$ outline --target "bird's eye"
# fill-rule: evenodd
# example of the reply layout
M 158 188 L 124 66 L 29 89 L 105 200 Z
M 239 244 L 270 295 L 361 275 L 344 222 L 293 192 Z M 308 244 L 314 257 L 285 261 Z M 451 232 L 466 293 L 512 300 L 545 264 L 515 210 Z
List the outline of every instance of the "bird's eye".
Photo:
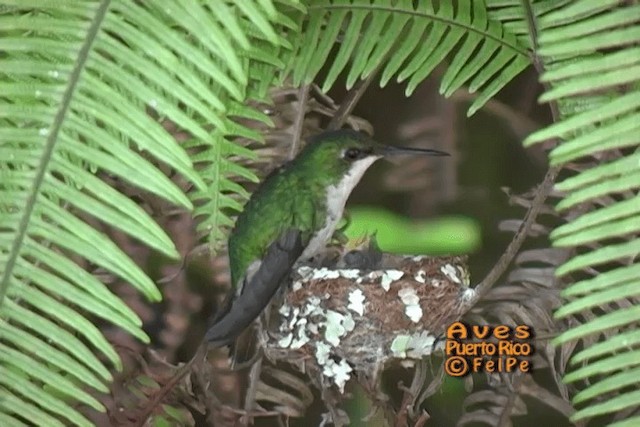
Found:
M 354 160 L 358 159 L 362 157 L 362 153 L 360 149 L 356 148 L 350 148 L 346 150 L 344 154 L 344 158 L 350 160 Z

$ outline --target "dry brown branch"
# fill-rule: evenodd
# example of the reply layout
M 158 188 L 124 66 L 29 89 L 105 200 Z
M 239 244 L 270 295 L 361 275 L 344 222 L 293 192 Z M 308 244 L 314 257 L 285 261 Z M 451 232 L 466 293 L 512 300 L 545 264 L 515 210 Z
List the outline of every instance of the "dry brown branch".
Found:
M 553 187 L 556 178 L 560 170 L 560 167 L 553 167 L 548 170 L 543 181 L 539 186 L 530 208 L 527 212 L 518 232 L 516 233 L 503 254 L 486 276 L 475 289 L 477 291 L 472 300 L 467 301 L 471 305 L 476 304 L 489 290 L 507 270 L 516 255 L 517 255 L 528 236 L 531 228 L 535 223 L 535 221 Z

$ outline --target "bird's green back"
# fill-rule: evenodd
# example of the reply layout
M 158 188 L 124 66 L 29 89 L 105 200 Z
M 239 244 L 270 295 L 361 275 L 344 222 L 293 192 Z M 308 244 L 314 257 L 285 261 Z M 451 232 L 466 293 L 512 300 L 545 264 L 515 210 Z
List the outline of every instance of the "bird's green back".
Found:
M 354 132 L 339 131 L 307 145 L 294 160 L 286 164 L 269 175 L 254 193 L 237 220 L 228 242 L 232 285 L 236 286 L 253 261 L 262 259 L 270 244 L 275 241 L 285 230 L 293 228 L 301 231 L 304 246 L 314 233 L 326 223 L 326 189 L 331 185 L 335 185 L 349 168 L 350 163 L 340 158 L 340 152 L 348 147 L 361 144 L 365 137 Z

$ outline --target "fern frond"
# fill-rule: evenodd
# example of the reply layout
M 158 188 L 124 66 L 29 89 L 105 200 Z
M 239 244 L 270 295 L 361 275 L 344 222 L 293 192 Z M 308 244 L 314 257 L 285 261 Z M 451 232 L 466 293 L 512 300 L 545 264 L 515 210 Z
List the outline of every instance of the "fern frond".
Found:
M 160 292 L 146 274 L 105 235 L 95 228 L 95 221 L 117 228 L 170 258 L 179 256 L 171 240 L 144 210 L 122 193 L 98 179 L 98 173 L 118 179 L 188 210 L 194 207 L 181 189 L 160 170 L 160 164 L 180 174 L 194 189 L 193 194 L 205 227 L 211 227 L 213 236 L 232 222 L 224 208 L 241 209 L 236 197 L 247 197 L 246 191 L 231 181 L 237 177 L 255 181 L 254 175 L 231 159 L 253 156 L 251 152 L 230 142 L 235 135 L 261 137 L 233 120 L 235 115 L 267 120 L 264 115 L 235 106 L 260 93 L 274 78 L 280 46 L 286 44 L 271 22 L 281 16 L 276 3 L 266 0 L 233 8 L 213 2 L 160 4 L 102 0 L 53 2 L 5 1 L 0 16 L 0 89 L 0 332 L 0 418 L 42 425 L 89 425 L 89 421 L 71 406 L 78 401 L 102 411 L 102 406 L 84 389 L 91 388 L 104 392 L 111 376 L 98 353 L 119 369 L 121 363 L 116 352 L 89 319 L 99 316 L 148 343 L 139 318 L 97 278 L 85 271 L 75 259 L 95 265 L 131 284 L 151 300 L 160 300 Z M 163 125 L 169 122 L 192 136 L 199 153 L 193 160 Z M 271 54 L 251 55 L 253 38 L 271 43 Z M 251 74 L 249 64 L 266 63 L 263 73 Z
M 255 153 L 232 142 L 236 136 L 263 143 L 263 136 L 246 125 L 240 124 L 238 119 L 247 118 L 273 126 L 269 116 L 243 104 L 250 100 L 264 101 L 268 89 L 279 79 L 278 71 L 284 67 L 279 55 L 291 47 L 285 35 L 287 31 L 297 31 L 297 25 L 284 14 L 283 10 L 298 10 L 296 1 L 285 0 L 261 1 L 261 8 L 254 4 L 236 3 L 233 9 L 217 11 L 217 3 L 208 5 L 207 12 L 221 19 L 231 19 L 216 32 L 216 37 L 225 40 L 224 44 L 238 54 L 242 60 L 241 90 L 241 96 L 225 97 L 226 109 L 222 125 L 211 132 L 206 140 L 192 133 L 193 138 L 184 145 L 198 151 L 193 159 L 201 176 L 206 183 L 206 188 L 193 192 L 192 197 L 196 203 L 195 216 L 200 219 L 199 230 L 208 234 L 209 240 L 214 247 L 225 238 L 226 232 L 233 224 L 232 213 L 240 211 L 248 195 L 236 181 L 258 182 L 257 175 L 231 159 L 241 158 L 255 160 Z M 213 91 L 225 91 L 222 85 L 212 84 Z M 189 27 L 184 27 L 183 31 L 189 31 Z
M 640 6 L 633 4 L 621 4 L 615 1 L 593 2 L 582 0 L 538 16 L 540 53 L 543 57 L 546 70 L 541 79 L 550 86 L 540 100 L 558 102 L 563 116 L 561 121 L 529 137 L 525 143 L 530 144 L 557 137 L 561 142 L 550 154 L 551 163 L 556 164 L 581 160 L 590 155 L 600 160 L 596 166 L 588 167 L 558 184 L 558 189 L 567 194 L 557 208 L 563 211 L 579 208 L 580 215 L 554 231 L 552 235 L 555 246 L 586 248 L 556 270 L 559 275 L 582 271 L 594 276 L 577 282 L 566 289 L 563 295 L 572 299 L 556 313 L 559 318 L 589 312 L 588 322 L 564 332 L 555 342 L 562 343 L 602 333 L 605 341 L 577 353 L 572 362 L 592 362 L 566 375 L 565 381 L 589 380 L 590 385 L 576 396 L 574 403 L 590 403 L 571 417 L 575 420 L 640 408 L 640 394 L 629 390 L 629 385 L 638 385 L 637 376 L 629 375 L 637 367 L 638 353 L 632 343 L 637 340 L 633 331 L 640 319 L 640 310 L 630 302 L 640 297 L 638 275 L 640 271 L 637 256 L 640 246 L 637 236 L 640 231 L 640 199 L 635 195 L 640 189 L 640 176 L 637 172 L 640 122 L 640 52 L 637 47 L 640 40 Z M 620 336 L 609 332 L 625 330 Z
M 440 2 L 436 9 L 431 1 L 413 2 L 409 0 L 325 0 L 309 2 L 307 18 L 297 16 L 303 26 L 302 36 L 295 39 L 292 52 L 285 60 L 289 65 L 287 70 L 294 70 L 292 74 L 294 85 L 307 84 L 314 80 L 327 61 L 331 52 L 336 49 L 335 59 L 330 63 L 321 89 L 326 92 L 331 88 L 340 74 L 346 72 L 347 87 L 351 87 L 356 81 L 367 77 L 378 68 L 382 70 L 380 83 L 383 87 L 394 77 L 400 82 L 407 81 L 406 95 L 410 94 L 429 76 L 436 66 L 449 57 L 451 62 L 442 80 L 440 91 L 447 96 L 467 84 L 471 92 L 479 91 L 479 95 L 468 111 L 470 116 L 508 82 L 530 64 L 527 46 L 523 40 L 507 30 L 503 23 L 489 15 L 484 1 Z

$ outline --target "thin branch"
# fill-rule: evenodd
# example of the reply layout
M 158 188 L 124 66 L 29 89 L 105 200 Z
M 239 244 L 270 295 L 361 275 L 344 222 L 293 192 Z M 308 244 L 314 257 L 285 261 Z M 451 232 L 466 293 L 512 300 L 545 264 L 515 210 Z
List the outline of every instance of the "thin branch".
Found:
M 204 402 L 207 413 L 207 424 L 210 425 L 210 420 L 213 415 L 216 411 L 216 407 L 222 407 L 222 404 L 214 394 L 210 392 L 202 370 L 195 368 L 195 375 L 196 383 L 200 389 L 200 391 L 204 397 Z
M 293 159 L 297 153 L 300 145 L 307 103 L 309 90 L 310 85 L 306 84 L 300 87 L 298 91 L 298 109 L 293 126 L 293 138 L 289 154 L 289 160 Z
M 248 426 L 252 421 L 251 415 L 254 411 L 257 389 L 261 374 L 263 357 L 261 355 L 252 366 L 249 375 L 249 384 L 245 395 L 244 410 L 246 415 L 241 418 L 240 425 Z
M 519 251 L 526 238 L 528 233 L 541 209 L 544 202 L 552 190 L 556 178 L 562 167 L 556 166 L 548 170 L 543 181 L 538 188 L 535 196 L 520 228 L 508 246 L 505 252 L 487 275 L 476 288 L 476 293 L 473 298 L 469 301 L 469 306 L 473 305 L 488 292 L 488 291 L 505 272 Z M 533 48 L 533 64 L 539 76 L 544 72 L 544 62 L 537 54 L 538 49 L 537 36 L 538 35 L 534 12 L 528 0 L 522 0 L 522 4 L 525 11 Z M 556 102 L 550 102 L 549 105 L 551 112 L 553 123 L 560 121 L 560 115 L 558 106 Z M 545 90 L 549 89 L 548 85 L 543 83 Z
M 492 98 L 486 102 L 482 110 L 492 114 L 502 120 L 511 130 L 517 138 L 522 139 L 542 127 L 536 121 L 507 104 L 497 99 Z M 470 102 L 478 98 L 478 93 L 470 93 L 465 90 L 458 90 L 449 98 L 455 102 Z
M 413 404 L 413 417 L 417 416 L 417 412 L 424 402 L 424 401 L 438 391 L 444 382 L 445 376 L 444 367 L 444 363 L 439 366 L 438 371 L 433 376 L 430 382 L 425 388 L 423 383 L 421 390 L 412 384 L 412 389 L 420 392 L 415 396 Z M 426 381 L 426 370 L 427 366 L 424 360 L 420 362 L 423 372 L 423 376 Z
M 520 390 L 522 383 L 523 379 L 526 374 L 519 371 L 515 373 L 515 377 L 512 384 L 513 388 L 512 392 L 508 394 L 507 401 L 503 407 L 503 409 L 500 414 L 500 417 L 496 425 L 500 427 L 512 425 L 511 417 L 516 400 L 520 394 Z
M 179 265 L 177 270 L 173 273 L 167 275 L 157 281 L 158 284 L 165 284 L 170 282 L 177 278 L 182 272 L 186 269 L 188 261 L 193 257 L 202 255 L 210 251 L 210 248 L 208 244 L 200 244 L 195 247 L 189 251 L 186 255 L 182 257 Z
M 359 81 L 350 89 L 327 127 L 328 130 L 335 130 L 340 129 L 359 101 L 370 84 L 377 75 L 377 73 L 380 67 L 385 61 L 386 57 L 380 61 L 378 66 L 364 79 Z
M 140 427 L 144 426 L 153 412 L 162 401 L 174 388 L 181 379 L 186 375 L 190 373 L 193 367 L 196 362 L 202 362 L 206 356 L 207 352 L 207 343 L 200 344 L 200 346 L 191 360 L 190 360 L 177 370 L 176 374 L 165 384 L 162 387 L 159 392 L 154 395 L 153 399 L 151 399 L 144 409 L 138 423 L 136 425 Z
M 490 271 L 476 288 L 476 294 L 468 301 L 469 307 L 473 305 L 484 296 L 497 281 L 506 271 L 515 257 L 518 253 L 527 237 L 529 232 L 534 224 L 537 217 L 543 207 L 544 202 L 552 190 L 557 176 L 561 168 L 557 166 L 548 170 L 543 181 L 538 187 L 534 198 L 519 229 L 516 233 L 503 254 Z
M 521 394 L 533 397 L 537 400 L 546 404 L 565 416 L 566 418 L 570 418 L 575 412 L 575 410 L 569 402 L 549 392 L 546 388 L 542 387 L 530 378 L 526 378 L 521 384 L 520 389 Z

